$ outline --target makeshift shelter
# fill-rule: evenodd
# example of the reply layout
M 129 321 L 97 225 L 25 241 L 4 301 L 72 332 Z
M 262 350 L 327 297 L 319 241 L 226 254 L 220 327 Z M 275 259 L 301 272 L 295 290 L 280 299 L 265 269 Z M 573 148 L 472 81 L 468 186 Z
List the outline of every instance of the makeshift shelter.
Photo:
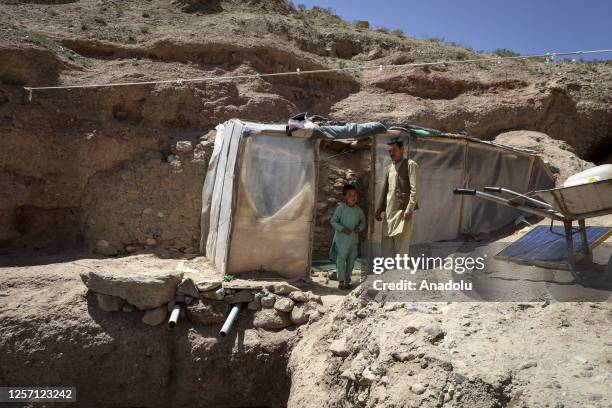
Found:
M 375 204 L 382 187 L 386 167 L 390 164 L 386 143 L 390 137 L 400 137 L 410 141 L 409 156 L 419 164 L 419 209 L 415 220 L 413 243 L 424 243 L 454 239 L 465 233 L 470 234 L 494 231 L 515 220 L 521 213 L 511 208 L 500 208 L 491 203 L 468 200 L 452 195 L 453 188 L 465 186 L 478 187 L 500 185 L 521 192 L 554 187 L 553 176 L 539 156 L 534 153 L 458 135 L 444 134 L 434 130 L 410 126 L 387 128 L 378 122 L 340 125 L 317 125 L 307 122 L 305 127 L 294 130 L 288 136 L 286 126 L 251 123 L 233 119 L 217 127 L 214 147 L 203 189 L 201 249 L 223 274 L 233 274 L 257 271 L 275 272 L 287 278 L 309 277 L 310 270 L 317 192 L 319 145 L 321 139 L 360 139 L 371 144 L 370 197 L 365 198 Z M 362 249 L 362 255 L 369 258 L 379 255 L 382 232 L 381 224 L 374 221 L 373 214 L 368 214 L 368 242 Z

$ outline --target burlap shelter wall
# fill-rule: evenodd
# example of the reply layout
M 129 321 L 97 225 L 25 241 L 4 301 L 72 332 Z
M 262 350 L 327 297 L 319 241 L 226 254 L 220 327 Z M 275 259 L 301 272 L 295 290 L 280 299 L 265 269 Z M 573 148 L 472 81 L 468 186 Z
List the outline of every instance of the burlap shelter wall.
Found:
M 230 120 L 223 125 L 221 137 L 217 137 L 215 151 L 203 189 L 203 204 L 202 217 L 209 220 L 202 222 L 202 239 L 206 238 L 206 255 L 223 274 L 235 274 L 259 270 L 278 273 L 287 278 L 309 276 L 313 234 L 318 161 L 318 141 L 312 138 L 288 137 L 278 133 L 278 126 L 267 129 L 265 125 L 247 124 L 237 120 Z
M 436 137 L 411 137 L 407 154 L 419 164 L 419 190 L 418 199 L 420 208 L 415 215 L 412 243 L 417 244 L 456 239 L 463 234 L 476 234 L 490 232 L 503 227 L 522 215 L 520 211 L 481 200 L 476 200 L 470 196 L 453 195 L 454 187 L 469 187 L 481 189 L 486 186 L 501 186 L 522 193 L 534 190 L 554 187 L 554 180 L 539 156 L 525 152 L 467 138 L 447 136 Z M 386 144 L 389 138 L 383 135 L 376 138 L 373 160 L 375 164 L 374 175 L 374 200 L 377 200 L 381 192 L 386 167 L 390 164 Z M 371 256 L 380 256 L 381 224 L 370 220 L 371 231 L 370 246 Z

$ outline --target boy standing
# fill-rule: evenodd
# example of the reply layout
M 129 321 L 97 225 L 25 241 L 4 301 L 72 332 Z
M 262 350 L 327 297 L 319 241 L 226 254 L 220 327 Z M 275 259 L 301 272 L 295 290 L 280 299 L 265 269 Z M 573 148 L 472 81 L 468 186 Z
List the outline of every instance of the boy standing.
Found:
M 356 205 L 358 198 L 358 194 L 355 186 L 348 184 L 343 187 L 344 203 L 340 203 L 336 209 L 331 219 L 331 223 L 335 231 L 334 237 L 330 251 L 330 258 L 336 262 L 338 285 L 339 289 L 350 289 L 351 275 L 354 265 L 354 263 L 358 256 L 359 233 L 365 229 L 366 222 L 364 213 L 360 207 Z

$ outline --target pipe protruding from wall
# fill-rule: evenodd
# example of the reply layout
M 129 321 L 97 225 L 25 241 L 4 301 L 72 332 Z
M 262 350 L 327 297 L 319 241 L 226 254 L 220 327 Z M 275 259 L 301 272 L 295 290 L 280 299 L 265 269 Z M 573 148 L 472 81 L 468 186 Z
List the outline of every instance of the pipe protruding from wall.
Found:
M 238 303 L 234 305 L 233 306 L 228 316 L 219 333 L 220 337 L 226 337 L 227 335 L 230 331 L 242 307 L 242 303 Z
M 168 326 L 173 329 L 176 325 L 179 318 L 182 306 L 182 304 L 178 303 L 174 306 L 174 307 L 170 315 L 170 317 L 168 321 Z

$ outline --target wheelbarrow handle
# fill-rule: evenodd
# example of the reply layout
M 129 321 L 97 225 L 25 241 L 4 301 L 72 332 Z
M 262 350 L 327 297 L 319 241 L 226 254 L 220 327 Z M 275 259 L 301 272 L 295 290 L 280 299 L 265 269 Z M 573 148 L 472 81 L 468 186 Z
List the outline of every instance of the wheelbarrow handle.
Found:
M 486 186 L 488 187 L 484 187 L 484 190 L 487 191 L 500 193 L 502 192 L 502 188 L 500 187 Z
M 455 188 L 453 191 L 454 194 L 459 195 L 459 194 L 464 195 L 476 195 L 476 189 L 470 188 Z

